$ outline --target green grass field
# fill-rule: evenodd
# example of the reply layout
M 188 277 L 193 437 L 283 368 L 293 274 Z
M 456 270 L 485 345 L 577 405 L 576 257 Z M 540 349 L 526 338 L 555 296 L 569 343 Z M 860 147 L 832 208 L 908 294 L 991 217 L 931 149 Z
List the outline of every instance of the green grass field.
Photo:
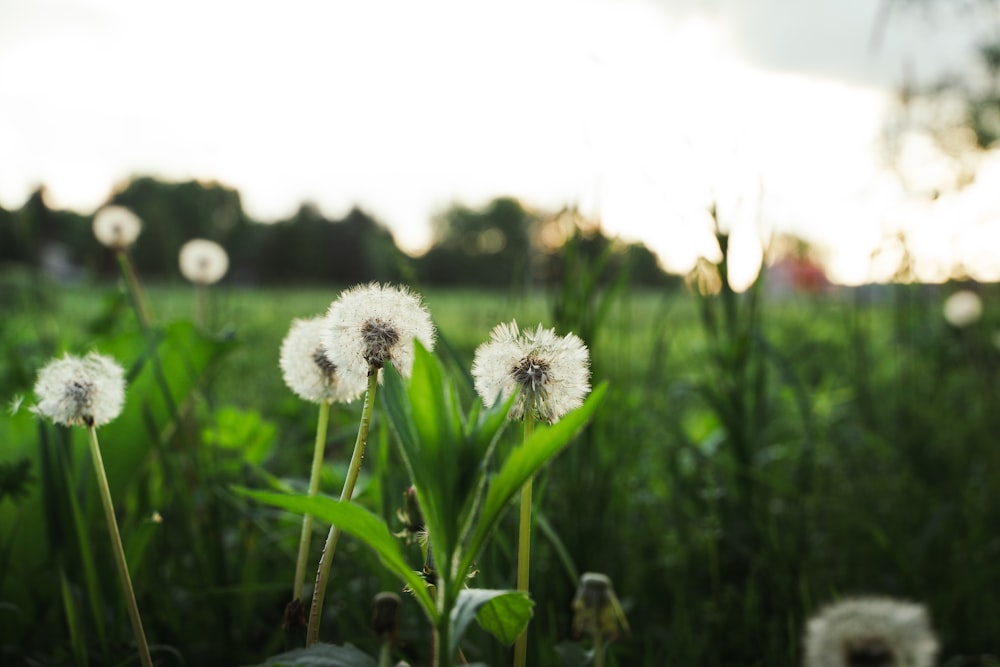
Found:
M 750 295 L 620 292 L 601 316 L 594 295 L 557 323 L 553 293 L 426 291 L 423 296 L 440 334 L 436 351 L 470 405 L 477 400 L 466 380 L 474 350 L 503 320 L 588 333 L 594 382 L 609 382 L 608 395 L 589 427 L 537 479 L 529 665 L 580 665 L 569 609 L 579 573 L 593 570 L 610 575 L 632 629 L 609 647 L 609 665 L 798 666 L 804 622 L 823 604 L 857 593 L 885 594 L 926 604 L 942 646 L 940 663 L 1000 653 L 996 621 L 1000 616 L 1000 471 L 997 326 L 996 286 L 981 287 L 985 316 L 964 330 L 951 327 L 940 316 L 946 287 L 892 286 L 876 291 L 754 301 Z M 298 519 L 233 495 L 231 485 L 304 487 L 317 413 L 284 387 L 277 362 L 279 346 L 293 318 L 322 314 L 339 292 L 339 287 L 290 291 L 222 286 L 212 291 L 206 330 L 190 326 L 195 296 L 187 286 L 154 286 L 146 293 L 154 316 L 171 402 L 143 359 L 144 342 L 127 301 L 115 285 L 53 286 L 8 275 L 3 284 L 0 373 L 1 398 L 26 397 L 19 412 L 0 416 L 0 463 L 31 462 L 25 494 L 0 497 L 0 656 L 2 664 L 127 664 L 130 636 L 111 566 L 82 437 L 42 423 L 28 412 L 35 370 L 56 354 L 101 349 L 134 370 L 124 416 L 104 429 L 102 439 L 138 600 L 161 665 L 256 664 L 298 642 L 279 628 L 291 583 Z M 377 643 L 369 628 L 372 595 L 401 587 L 358 541 L 344 538 L 327 598 L 323 641 L 350 643 L 374 655 Z M 379 404 L 356 500 L 399 528 L 395 513 L 408 482 Z M 476 586 L 500 588 L 513 585 L 516 511 L 511 511 L 477 564 Z M 323 490 L 338 493 L 357 426 L 358 404 L 333 409 Z M 405 600 L 397 658 L 428 665 L 429 630 L 413 600 Z M 470 662 L 509 665 L 511 652 L 479 629 L 472 629 L 462 647 Z

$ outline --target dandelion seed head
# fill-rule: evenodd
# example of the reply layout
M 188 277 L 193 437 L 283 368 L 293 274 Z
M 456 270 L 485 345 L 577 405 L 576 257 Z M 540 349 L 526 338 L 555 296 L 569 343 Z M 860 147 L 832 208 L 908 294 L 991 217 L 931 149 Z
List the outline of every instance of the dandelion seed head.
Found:
M 142 225 L 140 218 L 129 209 L 123 206 L 111 205 L 100 209 L 95 215 L 93 221 L 93 231 L 99 242 L 105 246 L 115 250 L 122 250 L 132 245 L 140 234 Z
M 325 317 L 294 320 L 281 345 L 279 363 L 285 383 L 298 397 L 311 402 L 349 402 L 357 398 L 367 386 L 364 381 L 351 380 L 338 371 L 337 367 L 327 356 L 325 347 L 320 337 L 325 327 Z
M 472 370 L 475 387 L 485 405 L 490 406 L 499 399 L 506 401 L 512 396 L 517 395 L 510 414 L 511 419 L 522 419 L 526 413 L 533 413 L 546 422 L 556 422 L 570 411 L 580 406 L 590 390 L 589 351 L 581 339 L 572 333 L 562 336 L 540 325 L 534 330 L 520 330 L 516 321 L 498 324 L 491 333 L 491 339 L 477 347 Z
M 124 402 L 124 371 L 118 363 L 110 357 L 91 352 L 83 358 L 69 355 L 51 361 L 39 371 L 34 390 L 39 403 L 30 409 L 37 414 L 52 419 L 55 423 L 70 426 L 74 425 L 101 426 L 116 418 L 121 412 Z
M 344 376 L 365 383 L 370 369 L 379 369 L 389 362 L 405 377 L 410 376 L 413 360 L 413 341 L 418 339 L 427 350 L 433 349 L 435 333 L 431 318 L 419 295 L 406 288 L 386 284 L 372 283 L 347 289 L 331 304 L 326 317 L 326 325 L 321 337 L 328 358 Z
M 183 245 L 179 254 L 179 265 L 182 275 L 188 280 L 196 284 L 209 285 L 218 282 L 227 272 L 229 265 L 228 255 L 223 247 L 217 243 L 206 239 L 192 239 Z
M 938 646 L 925 608 L 917 604 L 878 597 L 864 597 L 850 599 L 825 607 L 808 622 L 805 639 L 806 667 L 850 667 L 860 665 L 877 665 L 889 667 L 929 667 L 934 664 Z
M 976 323 L 981 317 L 983 308 L 982 301 L 978 294 L 970 290 L 959 290 L 949 296 L 944 302 L 943 313 L 947 322 L 954 327 L 963 328 Z

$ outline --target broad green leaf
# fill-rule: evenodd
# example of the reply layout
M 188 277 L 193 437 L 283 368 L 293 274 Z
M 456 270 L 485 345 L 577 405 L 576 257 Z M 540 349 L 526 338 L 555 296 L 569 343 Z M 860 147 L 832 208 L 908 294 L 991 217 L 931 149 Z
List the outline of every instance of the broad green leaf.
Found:
M 525 630 L 533 614 L 534 603 L 528 595 L 520 591 L 510 591 L 505 594 L 495 597 L 482 606 L 475 618 L 479 625 L 505 645 L 512 645 L 520 634 Z
M 455 605 L 451 613 L 450 652 L 455 653 L 462 637 L 473 620 L 477 619 L 484 628 L 506 644 L 512 643 L 531 619 L 533 602 L 525 592 L 508 590 L 478 589 L 462 589 L 459 594 Z
M 398 540 L 392 536 L 386 523 L 379 517 L 360 506 L 346 502 L 341 502 L 325 496 L 309 496 L 256 491 L 234 486 L 234 491 L 265 504 L 301 514 L 310 514 L 316 518 L 337 526 L 343 531 L 354 536 L 375 551 L 383 565 L 410 587 L 414 596 L 432 620 L 436 618 L 437 612 L 423 579 L 405 560 Z
M 269 658 L 256 667 L 375 667 L 376 663 L 375 659 L 351 645 L 347 644 L 341 646 L 321 643 L 317 643 L 308 648 L 292 650 Z
M 531 478 L 563 449 L 589 420 L 601 402 L 607 390 L 607 383 L 597 386 L 581 407 L 569 413 L 554 425 L 538 427 L 530 438 L 513 450 L 496 476 L 492 479 L 476 526 L 462 559 L 459 571 L 464 571 L 469 567 L 510 502 L 527 480 Z

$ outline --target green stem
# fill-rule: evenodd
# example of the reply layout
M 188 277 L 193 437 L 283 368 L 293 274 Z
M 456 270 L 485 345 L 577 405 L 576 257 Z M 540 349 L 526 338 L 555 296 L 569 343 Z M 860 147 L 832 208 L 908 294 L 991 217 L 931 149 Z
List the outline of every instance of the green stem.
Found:
M 319 407 L 319 413 L 313 454 L 308 492 L 309 497 L 317 496 L 323 463 L 330 407 L 330 402 L 321 400 Z M 293 600 L 301 599 L 314 520 L 311 514 L 304 514 L 297 558 L 293 591 Z
M 319 563 L 309 616 L 306 640 L 307 647 L 318 641 L 319 629 L 324 598 L 331 564 L 341 532 L 337 526 L 332 525 L 328 534 Z M 345 502 L 351 500 L 360 469 L 368 436 L 376 392 L 379 369 L 370 367 L 368 377 L 368 384 L 358 433 L 352 457 L 340 501 Z
M 383 641 L 380 648 L 378 662 L 378 667 L 391 667 L 391 654 L 392 650 L 390 641 Z
M 593 649 L 594 659 L 593 663 L 594 667 L 604 667 L 604 651 L 602 630 L 599 626 L 593 636 Z
M 152 667 L 152 662 L 142 624 L 117 524 L 109 486 L 98 441 L 95 427 L 91 425 L 88 429 L 90 447 L 107 524 L 111 539 L 113 552 L 118 572 L 125 595 L 129 615 L 136 640 L 141 664 L 145 667 Z
M 151 322 L 149 310 L 144 298 L 139 282 L 138 276 L 133 264 L 126 250 L 119 250 L 116 254 L 121 270 L 125 277 L 127 283 L 133 306 L 140 324 L 140 328 L 145 332 L 149 329 Z
M 517 562 L 517 590 L 527 592 L 529 591 L 530 552 L 532 494 L 533 478 L 529 478 L 521 488 Z M 525 667 L 526 663 L 527 637 L 527 626 L 515 643 L 514 663 L 515 667 Z M 528 412 L 524 418 L 524 441 L 528 440 L 533 433 L 536 419 L 534 413 Z
M 207 286 L 199 283 L 195 285 L 195 324 L 204 329 L 206 323 L 207 301 Z

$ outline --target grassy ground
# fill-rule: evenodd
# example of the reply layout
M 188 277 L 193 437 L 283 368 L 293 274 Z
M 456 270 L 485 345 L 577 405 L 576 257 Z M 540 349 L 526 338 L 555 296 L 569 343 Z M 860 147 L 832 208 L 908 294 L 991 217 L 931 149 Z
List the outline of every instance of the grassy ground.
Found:
M 798 665 L 804 621 L 821 605 L 850 593 L 880 593 L 926 603 L 942 643 L 943 658 L 1000 653 L 995 627 L 1000 586 L 1000 517 L 997 376 L 995 289 L 982 289 L 987 308 L 983 320 L 966 329 L 950 328 L 939 315 L 946 289 L 899 286 L 873 292 L 852 292 L 806 300 L 621 292 L 598 323 L 580 316 L 563 327 L 589 332 L 595 381 L 610 381 L 608 398 L 590 429 L 538 480 L 539 524 L 533 561 L 533 595 L 538 603 L 531 633 L 529 665 L 571 664 L 570 603 L 580 571 L 601 571 L 611 575 L 633 630 L 611 646 L 612 665 Z M 294 520 L 237 504 L 224 490 L 233 481 L 259 486 L 272 476 L 299 485 L 305 475 L 316 412 L 285 389 L 277 366 L 278 348 L 292 318 L 322 314 L 339 289 L 272 290 L 225 287 L 212 291 L 208 342 L 186 342 L 192 355 L 218 352 L 180 429 L 199 450 L 179 448 L 144 457 L 121 476 L 122 509 L 137 512 L 177 508 L 178 522 L 150 534 L 151 554 L 137 573 L 137 592 L 150 613 L 148 635 L 177 649 L 163 664 L 251 664 L 289 644 L 278 629 L 297 535 Z M 131 349 L 121 341 L 135 335 L 134 319 L 113 285 L 55 289 L 7 284 L 3 329 L 3 397 L 29 393 L 33 370 L 54 353 L 98 348 Z M 79 549 L 43 535 L 33 539 L 37 564 L 19 570 L 27 580 L 58 567 L 69 583 L 71 603 L 44 604 L 60 594 L 46 583 L 14 588 L 10 577 L 0 578 L 0 603 L 13 620 L 0 635 L 13 664 L 73 662 L 82 653 L 95 665 L 122 656 L 125 633 L 104 629 L 108 641 L 70 639 L 66 628 L 72 609 L 87 610 L 98 594 L 109 626 L 121 618 L 113 586 L 87 584 L 87 570 L 67 557 Z M 474 349 L 500 321 L 554 325 L 553 295 L 429 290 L 423 295 L 441 334 L 437 351 L 457 377 L 468 371 Z M 394 584 L 361 547 L 346 541 L 329 605 L 326 640 L 373 647 L 368 625 L 371 595 Z M 391 519 L 407 483 L 379 415 L 358 501 Z M 480 562 L 479 585 L 508 586 L 513 581 L 513 516 Z M 336 490 L 358 417 L 356 406 L 334 411 L 327 483 Z M 194 299 L 187 287 L 163 286 L 148 290 L 152 312 L 161 324 L 191 317 Z M 0 423 L 10 459 L 38 447 L 39 429 L 24 411 Z M 407 606 L 399 655 L 426 665 L 426 629 L 415 608 Z M 466 641 L 466 655 L 492 665 L 508 663 L 507 649 L 475 631 Z M 38 468 L 31 493 L 44 498 L 44 518 L 59 507 L 46 469 Z M 0 527 L 11 531 L 19 505 L 0 499 Z M 165 470 L 172 461 L 184 482 L 171 481 Z M 55 645 L 38 624 L 60 629 Z M 86 515 L 95 502 L 79 488 Z M 126 522 L 123 531 L 134 535 L 145 525 Z M 18 525 L 18 536 L 44 529 Z M 78 460 L 69 468 L 85 480 Z M 11 554 L 12 535 L 0 533 Z

